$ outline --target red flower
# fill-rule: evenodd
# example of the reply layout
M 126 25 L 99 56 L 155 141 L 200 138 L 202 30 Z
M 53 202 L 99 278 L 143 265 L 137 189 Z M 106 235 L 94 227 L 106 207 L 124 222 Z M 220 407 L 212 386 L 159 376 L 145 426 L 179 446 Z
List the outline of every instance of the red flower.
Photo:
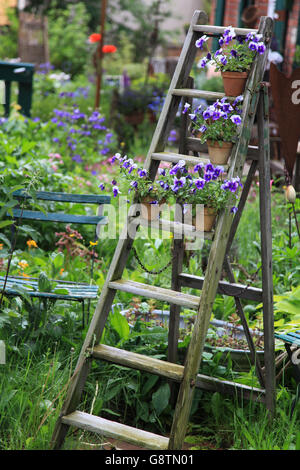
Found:
M 89 42 L 92 43 L 99 42 L 101 38 L 101 34 L 97 33 L 94 33 L 90 35 L 89 38 Z
M 102 52 L 105 53 L 113 53 L 117 51 L 117 50 L 116 46 L 112 45 L 106 45 L 104 46 L 103 47 Z

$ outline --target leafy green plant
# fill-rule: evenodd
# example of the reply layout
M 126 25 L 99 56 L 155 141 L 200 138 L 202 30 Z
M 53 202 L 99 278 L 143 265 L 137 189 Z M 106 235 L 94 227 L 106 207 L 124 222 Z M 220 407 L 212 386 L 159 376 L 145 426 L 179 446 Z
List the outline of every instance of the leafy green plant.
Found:
M 192 133 L 196 135 L 200 139 L 202 143 L 209 141 L 228 142 L 234 142 L 237 140 L 239 131 L 238 127 L 242 123 L 240 103 L 244 100 L 242 96 L 238 96 L 233 103 L 227 102 L 225 98 L 212 104 L 203 111 L 201 110 L 201 106 L 194 109 L 190 115 L 192 121 L 191 126 Z M 189 112 L 190 105 L 186 103 L 183 112 L 184 113 Z
M 282 295 L 275 295 L 274 298 L 275 304 L 274 302 L 275 325 L 276 329 L 281 332 L 292 330 L 296 330 L 300 329 L 300 286 L 299 286 Z
M 223 35 L 219 40 L 220 47 L 213 55 L 209 50 L 206 56 L 200 61 L 200 66 L 204 68 L 207 64 L 209 62 L 214 64 L 217 71 L 225 72 L 226 71 L 236 72 L 249 71 L 252 63 L 257 53 L 261 55 L 265 53 L 266 48 L 263 41 L 262 35 L 250 32 L 246 37 L 241 37 L 237 36 L 233 28 L 230 26 L 225 28 Z M 209 36 L 203 35 L 200 39 L 196 41 L 196 46 L 202 50 L 207 43 Z
M 48 12 L 49 24 L 49 36 L 50 62 L 56 67 L 73 76 L 82 72 L 87 62 L 88 56 L 88 46 L 87 42 L 88 34 L 88 26 L 89 16 L 86 11 L 85 4 L 82 2 L 74 5 L 70 5 L 64 10 L 53 9 Z
M 1 28 L 0 43 L 0 56 L 1 60 L 9 59 L 18 57 L 18 37 L 19 23 L 17 13 L 15 8 L 7 8 L 6 12 L 9 22 L 9 26 L 5 26 Z

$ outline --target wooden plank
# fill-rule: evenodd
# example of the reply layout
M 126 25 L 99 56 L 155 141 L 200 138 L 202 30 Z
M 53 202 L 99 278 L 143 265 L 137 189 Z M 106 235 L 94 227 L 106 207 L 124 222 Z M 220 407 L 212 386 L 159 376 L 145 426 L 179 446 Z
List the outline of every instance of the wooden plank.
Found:
M 202 162 L 204 164 L 206 164 L 210 162 L 208 155 L 206 156 L 208 157 L 196 157 L 188 155 L 178 154 L 167 152 L 163 152 L 159 153 L 155 153 L 151 156 L 154 160 L 163 161 L 177 164 L 181 159 L 185 161 L 187 165 L 195 165 Z
M 266 401 L 266 405 L 272 416 L 275 411 L 276 389 L 275 355 L 274 332 L 273 299 L 272 255 L 272 231 L 270 178 L 270 158 L 268 108 L 268 92 L 265 85 L 260 91 L 259 110 L 257 122 L 258 122 L 259 158 L 259 184 L 260 206 L 261 246 L 262 268 L 263 302 L 263 314 L 265 365 Z
M 198 308 L 199 302 L 199 298 L 195 296 L 155 286 L 145 284 L 129 280 L 119 279 L 120 280 L 109 282 L 109 288 L 111 289 L 118 290 L 130 293 L 144 297 L 149 298 L 155 299 L 172 304 L 174 304 L 193 309 Z
M 223 35 L 224 31 L 226 28 L 226 26 L 205 25 L 204 25 L 197 25 L 192 28 L 196 32 L 205 34 L 210 35 Z M 245 36 L 249 33 L 258 33 L 258 29 L 238 28 L 234 27 L 234 32 L 235 30 L 236 35 Z
M 143 225 L 141 226 L 152 228 L 155 230 L 161 230 L 173 233 L 177 238 L 181 238 L 182 236 L 195 237 L 201 239 L 207 239 L 211 240 L 213 237 L 213 232 L 205 232 L 196 230 L 195 226 L 175 221 L 160 219 L 149 221 L 141 217 L 133 217 L 129 219 L 129 223 L 136 226 Z
M 261 302 L 262 300 L 262 289 L 244 285 L 237 283 L 231 283 L 223 280 L 218 283 L 217 293 L 223 295 L 234 296 L 240 298 Z M 197 276 L 184 273 L 180 273 L 179 278 L 181 285 L 185 287 L 202 290 L 204 281 L 204 277 Z
M 143 355 L 101 344 L 88 350 L 95 359 L 100 359 L 131 368 L 144 371 L 180 382 L 183 376 L 183 366 L 181 365 L 157 359 L 149 356 Z
M 75 411 L 72 413 L 62 417 L 62 423 L 73 426 L 111 438 L 116 439 L 147 448 L 155 450 L 160 450 L 167 449 L 169 440 L 166 437 L 158 435 L 115 422 L 103 418 L 79 411 Z
M 157 375 L 168 378 L 174 381 L 178 382 L 182 381 L 184 366 L 164 361 L 151 357 L 111 347 L 107 345 L 102 344 L 87 350 L 95 359 L 103 360 L 135 369 L 140 370 Z M 247 399 L 251 399 L 255 398 L 259 401 L 264 401 L 265 394 L 265 390 L 230 381 L 218 379 L 214 377 L 207 376 L 203 374 L 197 374 L 196 383 L 195 387 L 209 391 L 219 391 L 219 392 L 238 396 Z
M 181 383 L 170 436 L 169 449 L 181 449 L 182 447 L 190 413 L 191 405 L 195 387 L 196 376 L 200 363 L 212 311 L 213 304 L 216 294 L 222 270 L 232 219 L 232 214 L 224 210 L 218 219 L 214 240 L 211 247 L 197 317 L 195 321 L 189 347 L 189 352 L 186 358 L 184 377 Z M 241 131 L 239 139 L 235 145 L 231 157 L 231 166 L 228 173 L 228 179 L 237 176 L 241 177 L 245 161 L 258 101 L 258 86 L 262 80 L 271 39 L 273 23 L 270 18 L 262 17 L 260 21 L 260 30 L 267 45 L 265 54 L 255 58 L 244 95 Z
M 189 98 L 187 97 L 198 98 L 202 98 L 208 101 L 215 101 L 219 99 L 219 100 L 226 96 L 226 98 L 230 101 L 234 101 L 236 97 L 230 97 L 225 95 L 225 93 L 215 92 L 210 91 L 193 89 L 183 88 L 174 88 L 171 93 L 175 96 L 184 97 Z
M 90 195 L 72 194 L 60 192 L 37 191 L 35 194 L 35 198 L 41 200 L 63 202 L 83 203 L 92 204 L 109 204 L 111 201 L 111 197 L 107 195 Z M 20 199 L 30 199 L 32 198 L 25 190 L 21 189 L 22 190 L 15 191 L 13 194 L 14 197 Z
M 27 220 L 33 220 L 47 222 L 70 223 L 78 224 L 97 225 L 107 225 L 108 221 L 107 217 L 101 216 L 89 216 L 69 214 L 63 213 L 57 213 L 53 212 L 44 214 L 43 212 L 37 211 L 32 211 L 20 209 L 13 209 L 13 217 L 18 219 L 19 218 Z
M 197 374 L 195 382 L 195 387 L 208 391 L 216 391 L 222 394 L 228 394 L 236 396 L 243 399 L 254 400 L 261 402 L 265 402 L 265 390 L 260 388 L 252 387 L 241 384 L 237 382 L 233 382 L 203 375 L 204 374 Z

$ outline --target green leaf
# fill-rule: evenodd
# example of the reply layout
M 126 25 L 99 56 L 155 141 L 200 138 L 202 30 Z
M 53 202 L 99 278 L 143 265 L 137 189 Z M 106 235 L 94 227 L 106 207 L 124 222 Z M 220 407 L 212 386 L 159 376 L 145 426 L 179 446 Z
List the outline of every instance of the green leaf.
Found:
M 48 278 L 46 274 L 47 273 L 41 272 L 39 276 L 38 283 L 38 287 L 40 292 L 51 292 L 52 288 L 51 286 L 51 282 Z
M 65 288 L 57 288 L 52 291 L 56 294 L 65 295 L 69 295 L 70 293 L 69 289 Z
M 169 402 L 170 394 L 170 388 L 168 384 L 167 383 L 162 385 L 161 385 L 157 391 L 153 393 L 152 398 L 152 403 L 155 410 L 158 416 L 162 413 L 162 412 L 167 406 Z
M 126 318 L 117 311 L 115 313 L 111 314 L 110 319 L 110 323 L 112 328 L 116 331 L 122 341 L 128 339 L 130 333 L 130 329 L 127 321 Z
M 159 378 L 158 376 L 152 375 L 150 376 L 149 376 L 147 380 L 142 389 L 142 395 L 146 395 L 154 386 L 157 382 Z
M 11 221 L 5 220 L 7 221 L 0 221 L 0 228 L 4 228 L 5 227 L 13 224 L 15 222 Z

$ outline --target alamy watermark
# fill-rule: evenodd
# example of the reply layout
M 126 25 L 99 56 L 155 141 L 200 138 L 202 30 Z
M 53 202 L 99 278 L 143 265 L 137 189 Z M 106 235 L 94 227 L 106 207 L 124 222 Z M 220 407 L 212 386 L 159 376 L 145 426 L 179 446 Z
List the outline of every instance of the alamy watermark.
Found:
M 2 363 L 2 365 L 6 363 L 6 353 L 5 342 L 2 340 L 0 340 L 0 366 Z
M 294 352 L 292 353 L 291 360 L 294 365 L 300 365 L 300 349 L 299 344 L 297 344 L 293 343 L 292 346 L 296 348 Z
M 129 205 L 126 197 L 121 196 L 118 200 L 119 206 L 109 205 L 106 206 L 106 213 L 108 220 L 108 224 L 103 226 L 100 222 L 97 228 L 97 233 L 98 239 L 124 239 L 128 238 L 135 239 L 144 239 L 148 238 L 157 239 L 181 239 L 186 236 L 185 250 L 199 250 L 202 248 L 205 236 L 204 227 L 204 206 L 200 204 L 195 205 L 187 204 L 183 207 L 178 204 L 155 204 L 149 205 L 138 203 Z M 140 226 L 140 230 L 136 229 Z
M 300 104 L 300 80 L 294 80 L 292 83 L 292 89 L 296 89 L 295 90 L 292 94 L 291 100 L 292 98 L 292 103 L 296 105 Z
M 5 98 L 5 83 L 4 81 L 0 81 L 0 104 L 3 104 L 4 105 L 6 101 Z

